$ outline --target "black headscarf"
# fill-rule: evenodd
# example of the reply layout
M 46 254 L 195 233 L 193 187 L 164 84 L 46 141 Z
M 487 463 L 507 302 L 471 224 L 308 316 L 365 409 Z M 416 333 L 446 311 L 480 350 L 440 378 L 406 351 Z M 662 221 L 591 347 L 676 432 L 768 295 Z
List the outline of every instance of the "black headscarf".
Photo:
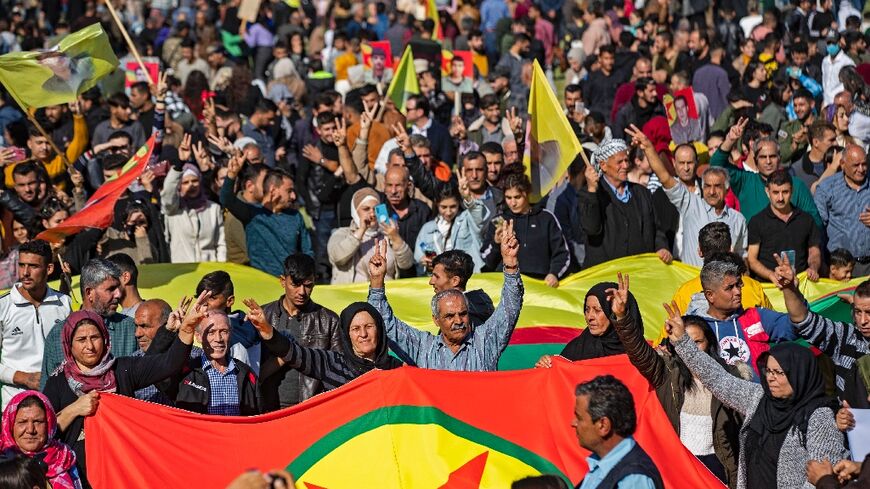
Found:
M 597 298 L 603 311 L 611 323 L 602 336 L 596 336 L 587 328 L 576 338 L 569 342 L 560 355 L 572 361 L 596 358 L 621 354 L 626 352 L 612 324 L 615 320 L 610 303 L 607 299 L 606 290 L 611 289 L 618 289 L 618 284 L 611 282 L 601 282 L 592 287 L 587 293 L 584 300 L 584 310 L 589 297 L 593 296 Z M 643 331 L 643 324 L 638 304 L 630 291 L 628 295 L 627 312 L 633 319 L 634 327 Z
M 341 352 L 347 365 L 358 377 L 374 368 L 387 370 L 400 367 L 403 363 L 388 354 L 388 345 L 383 318 L 375 308 L 366 302 L 354 302 L 345 308 L 340 314 L 340 340 Z M 359 357 L 354 351 L 350 336 L 349 329 L 352 321 L 356 314 L 363 311 L 368 312 L 375 321 L 377 345 L 374 360 L 370 361 Z
M 749 423 L 747 437 L 747 487 L 775 487 L 778 459 L 783 442 L 793 427 L 797 429 L 801 444 L 805 445 L 809 419 L 816 409 L 829 406 L 836 413 L 837 405 L 835 400 L 825 395 L 824 383 L 815 358 L 809 349 L 794 343 L 783 343 L 772 347 L 769 351 L 759 355 L 756 364 L 759 372 L 765 372 L 768 356 L 773 356 L 778 362 L 794 392 L 789 398 L 776 398 L 772 396 L 766 377 L 761 379 L 764 394 Z

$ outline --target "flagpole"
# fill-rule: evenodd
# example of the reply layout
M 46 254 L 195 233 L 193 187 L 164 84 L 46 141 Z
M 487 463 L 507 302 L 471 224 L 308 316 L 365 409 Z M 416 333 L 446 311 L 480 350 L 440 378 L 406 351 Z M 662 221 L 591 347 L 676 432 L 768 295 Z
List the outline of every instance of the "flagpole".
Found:
M 136 47 L 135 46 L 126 29 L 118 16 L 117 12 L 112 4 L 111 0 L 103 0 L 108 9 L 112 17 L 122 34 L 129 48 L 145 75 L 149 85 L 153 85 L 154 81 L 151 77 L 149 72 L 145 66 Z
M 41 125 L 35 117 L 35 116 L 31 114 L 29 110 L 24 111 L 30 121 L 31 121 L 41 134 L 44 137 L 48 140 L 48 142 L 53 149 L 62 159 L 66 167 L 70 167 L 70 163 L 64 151 L 63 153 L 56 144 L 53 139 Z

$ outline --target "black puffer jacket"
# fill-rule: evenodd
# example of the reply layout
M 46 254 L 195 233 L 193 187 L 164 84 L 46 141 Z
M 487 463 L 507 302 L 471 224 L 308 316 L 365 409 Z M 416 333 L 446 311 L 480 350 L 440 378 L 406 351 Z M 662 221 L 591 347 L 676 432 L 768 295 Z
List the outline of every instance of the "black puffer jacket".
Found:
M 208 407 L 211 397 L 211 389 L 208 374 L 202 369 L 202 356 L 197 356 L 190 359 L 185 370 L 185 374 L 181 380 L 170 389 L 169 395 L 174 401 L 176 407 L 190 411 L 204 414 L 208 412 Z M 235 359 L 232 360 L 237 370 L 236 377 L 239 395 L 239 410 L 241 416 L 252 416 L 260 413 L 258 388 L 256 376 L 248 365 Z
M 541 279 L 550 273 L 560 278 L 565 274 L 570 264 L 568 249 L 558 222 L 553 214 L 540 206 L 535 206 L 527 214 L 517 215 L 505 208 L 500 216 L 506 221 L 513 220 L 515 232 L 520 245 L 518 258 L 521 273 L 530 277 Z M 491 222 L 484 231 L 481 255 L 485 263 L 483 271 L 498 271 L 501 267 L 500 245 L 494 242 L 495 225 Z

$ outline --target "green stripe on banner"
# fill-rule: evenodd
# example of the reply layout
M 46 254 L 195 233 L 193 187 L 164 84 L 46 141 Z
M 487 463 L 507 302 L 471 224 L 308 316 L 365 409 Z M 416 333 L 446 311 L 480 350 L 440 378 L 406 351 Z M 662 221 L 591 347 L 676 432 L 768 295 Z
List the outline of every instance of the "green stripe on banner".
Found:
M 498 370 L 516 370 L 530 368 L 534 367 L 535 362 L 543 355 L 548 354 L 558 354 L 564 349 L 564 344 L 558 343 L 544 343 L 540 344 L 525 344 L 509 345 L 500 357 L 498 365 Z

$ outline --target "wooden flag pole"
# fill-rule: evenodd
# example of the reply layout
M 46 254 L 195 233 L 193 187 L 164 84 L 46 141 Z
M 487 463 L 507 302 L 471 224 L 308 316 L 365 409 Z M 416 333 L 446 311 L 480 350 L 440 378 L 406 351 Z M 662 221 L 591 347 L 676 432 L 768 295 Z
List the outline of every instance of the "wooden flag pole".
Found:
M 111 0 L 103 0 L 108 9 L 112 17 L 122 34 L 131 52 L 145 75 L 149 85 L 153 85 L 154 81 L 144 64 L 137 49 L 136 48 L 126 29 L 118 16 L 117 12 L 112 4 Z
M 46 138 L 53 149 L 62 159 L 66 167 L 70 167 L 70 163 L 65 153 L 61 151 L 52 138 L 45 130 L 37 120 L 35 116 L 31 114 L 29 110 L 26 110 L 25 113 L 29 120 L 31 121 L 41 134 L 42 136 Z

